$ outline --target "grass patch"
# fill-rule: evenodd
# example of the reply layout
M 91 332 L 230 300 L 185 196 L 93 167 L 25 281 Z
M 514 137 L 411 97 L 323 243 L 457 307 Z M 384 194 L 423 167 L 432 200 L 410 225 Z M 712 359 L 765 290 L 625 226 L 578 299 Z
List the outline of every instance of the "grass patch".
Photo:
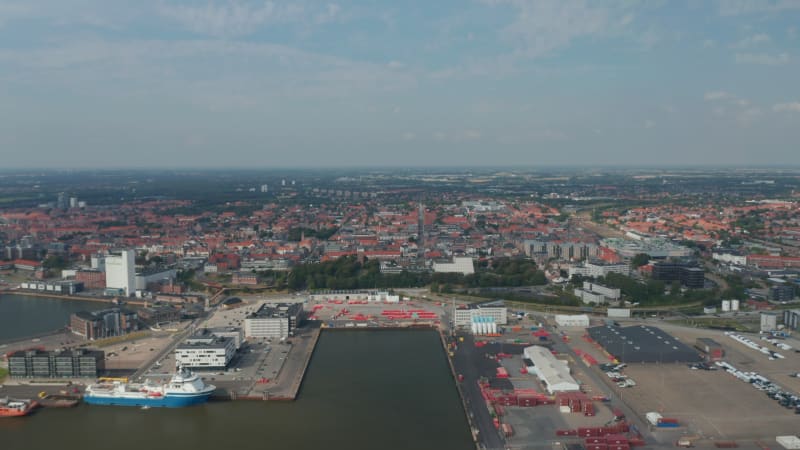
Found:
M 8 374 L 9 373 L 7 369 L 0 367 L 0 382 L 3 382 L 6 377 Z
M 666 322 L 700 328 L 728 330 L 742 332 L 749 332 L 754 331 L 753 328 L 734 319 L 720 318 L 693 318 L 689 319 L 669 320 Z

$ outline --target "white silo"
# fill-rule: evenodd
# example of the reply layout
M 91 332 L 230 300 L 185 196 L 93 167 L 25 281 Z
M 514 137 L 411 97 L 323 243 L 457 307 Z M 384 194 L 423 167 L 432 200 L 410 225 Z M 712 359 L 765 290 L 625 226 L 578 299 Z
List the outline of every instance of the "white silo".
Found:
M 732 300 L 731 301 L 731 310 L 734 311 L 739 311 L 740 302 L 738 299 L 734 299 Z
M 731 303 L 730 300 L 722 300 L 721 307 L 721 311 L 724 312 L 729 312 L 731 307 Z

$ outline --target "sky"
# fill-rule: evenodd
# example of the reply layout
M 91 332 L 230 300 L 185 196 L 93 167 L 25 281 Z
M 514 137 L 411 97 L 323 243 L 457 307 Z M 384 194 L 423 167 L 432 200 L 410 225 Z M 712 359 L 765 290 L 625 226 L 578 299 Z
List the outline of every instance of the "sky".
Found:
M 296 167 L 455 166 L 540 167 L 558 165 L 601 166 L 800 165 L 800 0 L 552 0 L 293 1 L 267 0 L 0 0 L 0 168 Z

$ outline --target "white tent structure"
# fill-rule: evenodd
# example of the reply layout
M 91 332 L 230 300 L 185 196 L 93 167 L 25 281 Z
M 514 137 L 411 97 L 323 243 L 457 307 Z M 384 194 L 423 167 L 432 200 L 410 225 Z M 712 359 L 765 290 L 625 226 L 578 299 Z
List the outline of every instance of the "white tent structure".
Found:
M 590 323 L 588 316 L 584 314 L 580 315 L 555 315 L 555 321 L 558 326 L 567 327 L 588 327 Z
M 580 391 L 580 386 L 571 375 L 567 362 L 555 358 L 548 348 L 540 346 L 531 346 L 524 349 L 524 356 L 533 362 L 532 373 L 538 377 L 545 385 L 549 393 L 553 394 L 559 392 Z

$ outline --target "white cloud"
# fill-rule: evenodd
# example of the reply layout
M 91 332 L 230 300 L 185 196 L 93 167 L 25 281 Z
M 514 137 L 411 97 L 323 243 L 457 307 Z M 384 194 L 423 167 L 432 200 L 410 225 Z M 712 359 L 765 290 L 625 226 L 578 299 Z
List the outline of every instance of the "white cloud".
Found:
M 755 47 L 761 44 L 770 42 L 771 40 L 770 36 L 764 33 L 760 33 L 745 37 L 733 45 L 734 48 L 750 48 Z
M 296 3 L 280 4 L 272 1 L 232 0 L 224 2 L 213 0 L 203 6 L 170 4 L 162 3 L 157 9 L 158 13 L 162 16 L 173 20 L 192 32 L 214 36 L 241 36 L 251 34 L 264 25 L 298 22 L 308 22 L 316 24 L 323 24 L 334 20 L 342 13 L 339 4 L 330 3 L 317 10 L 308 9 L 301 4 Z
M 785 10 L 796 9 L 800 9 L 800 2 L 793 0 L 719 0 L 719 10 L 722 15 L 738 15 L 758 13 L 776 13 Z
M 736 118 L 739 123 L 743 125 L 749 125 L 761 117 L 763 113 L 760 108 L 755 107 L 751 108 L 745 109 L 737 113 Z
M 707 101 L 713 101 L 730 99 L 735 97 L 734 95 L 728 92 L 724 91 L 712 91 L 705 93 L 704 98 Z
M 782 103 L 773 105 L 772 109 L 776 112 L 795 112 L 800 113 L 800 102 L 790 102 L 786 103 Z
M 783 65 L 788 63 L 790 59 L 788 53 L 783 53 L 772 55 L 773 54 L 760 53 L 756 54 L 752 53 L 737 53 L 735 56 L 736 63 L 741 64 L 773 65 Z
M 594 3 L 583 0 L 577 1 L 545 0 L 482 0 L 485 4 L 496 5 L 510 5 L 517 11 L 514 20 L 503 31 L 504 36 L 516 46 L 517 55 L 533 58 L 543 56 L 557 49 L 568 46 L 574 39 L 603 33 L 617 24 L 624 26 L 634 20 L 632 16 L 627 20 L 627 15 L 614 13 L 606 7 L 596 7 Z

